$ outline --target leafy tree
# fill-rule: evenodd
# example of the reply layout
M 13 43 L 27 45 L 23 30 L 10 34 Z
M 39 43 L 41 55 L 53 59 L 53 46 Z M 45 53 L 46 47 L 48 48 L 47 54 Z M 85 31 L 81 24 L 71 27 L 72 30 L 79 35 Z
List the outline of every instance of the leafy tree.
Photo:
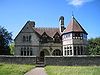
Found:
M 12 41 L 12 34 L 7 31 L 7 29 L 5 29 L 5 28 L 0 26 L 0 55 L 6 55 L 10 54 L 10 50 L 9 45 Z
M 90 55 L 100 55 L 100 37 L 96 38 L 92 38 L 88 40 L 88 44 L 89 43 L 87 48 L 88 50 Z
M 14 48 L 14 43 L 15 42 L 11 43 L 9 47 L 10 47 L 10 54 L 14 55 L 14 50 L 15 46 Z

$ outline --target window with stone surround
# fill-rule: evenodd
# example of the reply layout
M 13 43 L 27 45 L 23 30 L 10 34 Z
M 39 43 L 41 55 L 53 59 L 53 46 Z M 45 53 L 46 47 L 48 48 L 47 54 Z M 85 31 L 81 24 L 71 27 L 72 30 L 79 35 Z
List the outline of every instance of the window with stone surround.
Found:
M 25 36 L 24 34 L 23 38 L 23 42 L 31 42 L 31 37 L 33 36 L 29 35 L 27 35 Z
M 61 56 L 62 54 L 62 52 L 58 49 L 57 49 L 53 51 L 52 55 L 57 56 Z
M 31 56 L 32 54 L 32 48 L 26 47 L 22 47 L 21 50 L 21 55 L 24 56 Z

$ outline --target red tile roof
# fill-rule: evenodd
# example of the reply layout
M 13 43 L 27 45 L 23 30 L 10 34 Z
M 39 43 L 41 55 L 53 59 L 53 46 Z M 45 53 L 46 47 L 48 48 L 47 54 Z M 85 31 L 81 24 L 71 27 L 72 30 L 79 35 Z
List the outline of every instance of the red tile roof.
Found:
M 63 32 L 63 33 L 74 32 L 82 32 L 87 34 L 87 33 L 78 22 L 74 17 L 73 17 L 67 27 Z
M 52 37 L 58 32 L 60 34 L 59 28 L 34 28 L 35 31 L 40 35 L 42 35 L 45 31 L 47 35 L 51 37 Z

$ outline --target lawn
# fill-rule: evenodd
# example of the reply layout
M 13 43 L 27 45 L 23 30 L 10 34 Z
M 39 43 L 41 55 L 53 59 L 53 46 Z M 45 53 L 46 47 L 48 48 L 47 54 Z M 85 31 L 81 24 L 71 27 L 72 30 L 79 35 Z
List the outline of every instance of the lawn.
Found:
M 100 75 L 100 66 L 46 66 L 45 69 L 48 75 Z
M 14 64 L 8 64 L 0 63 L 0 75 L 24 75 L 24 73 L 25 73 L 31 69 L 35 67 L 32 65 L 28 65 Z

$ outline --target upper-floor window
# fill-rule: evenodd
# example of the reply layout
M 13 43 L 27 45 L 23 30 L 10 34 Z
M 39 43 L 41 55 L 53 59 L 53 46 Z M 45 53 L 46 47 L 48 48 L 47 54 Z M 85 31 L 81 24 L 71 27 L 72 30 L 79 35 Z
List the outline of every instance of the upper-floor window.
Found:
M 73 38 L 76 39 L 83 39 L 83 33 L 73 33 Z
M 53 36 L 54 42 L 55 43 L 60 43 L 61 42 L 61 38 L 59 33 L 57 33 Z
M 48 41 L 48 35 L 44 32 L 41 37 L 41 43 L 47 43 Z
M 31 35 L 27 36 L 23 36 L 23 42 L 31 42 Z
M 25 36 L 23 36 L 23 42 L 25 42 L 26 38 L 25 40 Z

